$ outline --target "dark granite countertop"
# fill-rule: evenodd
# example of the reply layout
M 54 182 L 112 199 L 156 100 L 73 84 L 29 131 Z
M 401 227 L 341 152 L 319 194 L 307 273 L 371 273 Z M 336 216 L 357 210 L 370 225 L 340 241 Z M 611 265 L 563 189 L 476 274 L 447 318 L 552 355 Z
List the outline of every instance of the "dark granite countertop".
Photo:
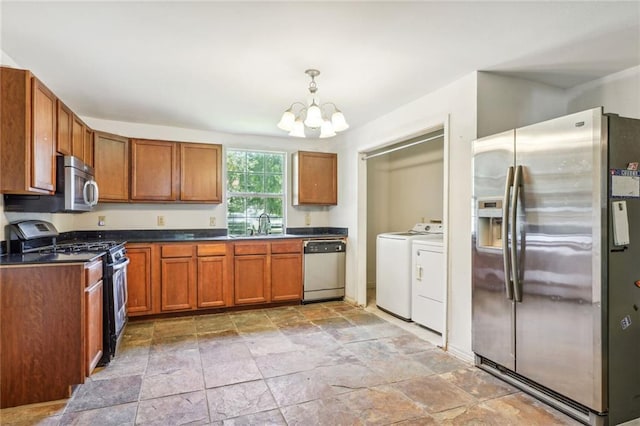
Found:
M 105 253 L 103 252 L 79 252 L 77 253 L 54 253 L 50 254 L 40 253 L 15 254 L 0 256 L 0 266 L 21 265 L 34 264 L 71 263 L 83 263 L 90 262 L 99 258 Z

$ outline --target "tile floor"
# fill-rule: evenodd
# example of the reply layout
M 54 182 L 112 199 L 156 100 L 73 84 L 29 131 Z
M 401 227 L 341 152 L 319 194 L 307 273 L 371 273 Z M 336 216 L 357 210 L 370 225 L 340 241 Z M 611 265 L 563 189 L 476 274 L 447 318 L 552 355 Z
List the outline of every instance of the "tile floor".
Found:
M 66 400 L 0 410 L 0 424 L 41 425 L 211 424 L 222 425 L 351 425 L 370 424 L 435 425 L 572 425 L 576 422 L 474 367 L 443 352 L 431 343 L 373 313 L 343 302 L 327 303 L 129 323 L 118 356 L 109 366 L 98 370 Z

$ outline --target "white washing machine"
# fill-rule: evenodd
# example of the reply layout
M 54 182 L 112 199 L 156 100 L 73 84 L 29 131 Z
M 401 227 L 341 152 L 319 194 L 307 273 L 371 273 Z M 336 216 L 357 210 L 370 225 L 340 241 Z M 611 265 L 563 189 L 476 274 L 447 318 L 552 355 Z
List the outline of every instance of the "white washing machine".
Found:
M 429 238 L 412 241 L 412 320 L 417 323 L 439 333 L 443 332 L 444 318 L 444 297 L 446 289 L 444 278 L 444 269 L 443 240 L 442 235 L 433 235 Z
M 412 287 L 411 283 L 412 257 L 412 242 L 419 240 L 431 238 L 436 235 L 443 235 L 443 224 L 418 223 L 409 232 L 401 232 L 385 233 L 377 235 L 376 284 L 376 303 L 379 308 L 395 316 L 408 321 L 412 320 Z

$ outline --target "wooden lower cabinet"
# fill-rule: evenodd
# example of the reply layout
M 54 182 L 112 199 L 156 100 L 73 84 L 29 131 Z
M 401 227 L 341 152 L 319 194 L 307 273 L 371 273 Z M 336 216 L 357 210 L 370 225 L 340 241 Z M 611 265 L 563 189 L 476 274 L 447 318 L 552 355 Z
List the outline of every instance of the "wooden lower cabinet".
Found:
M 86 369 L 85 375 L 89 376 L 101 358 L 103 353 L 103 281 L 101 280 L 85 290 L 86 321 L 85 324 L 85 349 L 86 355 L 85 359 Z
M 298 300 L 302 299 L 302 254 L 298 253 L 290 253 L 286 254 L 271 254 L 271 301 L 274 302 Z
M 127 270 L 127 287 L 128 295 L 127 308 L 128 316 L 132 317 L 157 313 L 158 308 L 154 309 L 153 299 L 155 294 L 152 282 L 153 277 L 154 255 L 157 251 L 157 245 L 145 243 L 144 244 L 136 243 L 126 245 L 127 256 L 130 260 Z
M 276 302 L 290 302 L 300 301 L 302 297 L 302 240 L 296 240 L 193 243 L 136 243 L 127 245 L 127 253 L 131 262 L 128 269 L 129 316 L 151 315 L 166 312 L 219 308 Z
M 196 309 L 197 298 L 196 297 L 196 267 L 194 254 L 194 246 L 190 244 L 170 244 L 161 246 L 161 310 L 166 311 L 185 310 Z
M 47 264 L 24 266 L 0 266 L 0 345 L 2 352 L 0 359 L 0 409 L 27 404 L 70 398 L 72 386 L 85 382 L 84 325 L 85 319 L 84 299 L 85 281 L 83 264 L 64 264 L 54 265 Z
M 218 243 L 214 244 L 198 244 L 197 249 L 197 308 L 209 308 L 230 306 L 233 304 L 232 291 L 230 283 L 230 273 L 229 260 L 231 256 L 227 254 L 231 245 L 223 243 Z
M 268 268 L 268 260 L 267 255 L 245 255 L 234 257 L 234 301 L 237 305 L 265 303 L 270 301 L 270 282 Z

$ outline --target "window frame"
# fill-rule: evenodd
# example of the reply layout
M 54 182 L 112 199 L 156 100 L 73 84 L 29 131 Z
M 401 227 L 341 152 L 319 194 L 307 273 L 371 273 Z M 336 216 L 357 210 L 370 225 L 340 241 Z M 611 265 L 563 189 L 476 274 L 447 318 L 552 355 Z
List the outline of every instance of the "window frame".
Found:
M 230 233 L 230 227 L 229 202 L 232 197 L 257 198 L 277 198 L 282 197 L 282 234 L 286 234 L 287 212 L 287 198 L 288 160 L 288 152 L 284 151 L 244 148 L 232 148 L 230 147 L 225 149 L 224 156 L 225 178 L 224 182 L 225 188 L 225 194 L 226 208 L 225 217 L 227 224 L 227 231 L 228 235 L 246 235 L 244 234 L 234 234 Z M 229 191 L 228 186 L 229 173 L 228 166 L 228 155 L 232 152 L 257 153 L 266 154 L 278 154 L 283 156 L 282 173 L 282 193 L 280 194 L 261 192 L 233 192 Z M 245 167 L 244 173 L 248 173 Z M 247 218 L 246 213 L 245 207 L 245 218 Z M 265 170 L 264 174 L 269 173 Z

